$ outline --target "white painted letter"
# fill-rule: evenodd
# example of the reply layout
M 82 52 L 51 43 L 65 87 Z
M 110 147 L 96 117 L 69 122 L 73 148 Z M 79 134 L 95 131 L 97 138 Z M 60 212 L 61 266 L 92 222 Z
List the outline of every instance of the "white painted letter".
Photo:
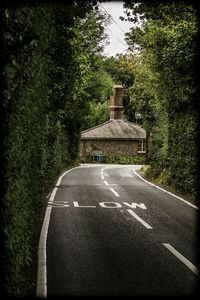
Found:
M 102 207 L 107 208 L 120 208 L 123 206 L 119 203 L 115 202 L 101 202 L 98 204 Z
M 138 207 L 142 209 L 146 209 L 148 208 L 144 205 L 146 204 L 140 203 L 141 204 L 136 203 L 132 203 L 130 204 L 126 202 L 123 202 L 124 204 L 131 208 L 137 208 Z
M 83 207 L 81 208 L 85 207 L 96 208 L 96 206 L 84 206 L 78 205 L 80 204 L 76 201 L 73 201 L 74 207 Z

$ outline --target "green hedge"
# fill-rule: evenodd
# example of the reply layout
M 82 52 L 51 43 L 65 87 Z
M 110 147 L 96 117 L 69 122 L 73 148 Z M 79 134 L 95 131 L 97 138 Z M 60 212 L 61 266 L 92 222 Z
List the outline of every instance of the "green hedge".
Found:
M 38 238 L 35 233 L 44 203 L 41 197 L 48 183 L 55 179 L 62 169 L 72 163 L 78 156 L 81 119 L 86 103 L 82 103 L 79 108 L 79 91 L 78 87 L 84 79 L 80 71 L 83 62 L 78 60 L 78 48 L 74 52 L 74 47 L 70 43 L 72 37 L 73 17 L 79 14 L 78 6 L 69 10 L 61 5 L 36 4 L 26 4 L 9 6 L 3 10 L 3 33 L 4 57 L 5 63 L 3 73 L 4 78 L 3 87 L 3 155 L 4 159 L 2 170 L 4 177 L 4 187 L 2 213 L 3 247 L 3 266 L 4 282 L 0 282 L 8 296 L 28 296 L 32 292 L 35 297 L 35 282 L 34 271 L 36 262 L 34 260 Z M 75 122 L 77 118 L 79 122 Z
M 198 147 L 198 133 L 197 129 L 198 123 L 197 115 L 194 110 L 193 114 L 188 111 L 188 113 L 181 113 L 176 115 L 176 117 L 170 124 L 170 158 L 169 156 L 170 162 L 169 171 L 172 184 L 180 191 L 193 196 L 193 197 L 197 197 L 198 185 Z
M 100 163 L 117 164 L 144 164 L 145 162 L 145 157 L 141 156 L 137 156 L 119 155 L 113 155 L 105 156 L 103 160 L 101 161 L 94 161 L 93 156 L 89 155 L 91 156 L 83 157 L 82 156 L 80 161 L 83 163 L 96 163 L 94 162 Z
M 167 133 L 168 138 L 164 141 L 162 131 L 164 131 L 164 122 L 157 131 L 153 129 L 149 144 L 149 158 L 151 166 L 146 175 L 149 178 L 156 180 L 161 183 L 173 186 L 176 190 L 189 195 L 196 199 L 198 192 L 198 129 L 197 131 L 198 124 L 197 113 L 194 109 L 192 112 L 189 108 L 188 111 L 176 113 L 169 123 Z

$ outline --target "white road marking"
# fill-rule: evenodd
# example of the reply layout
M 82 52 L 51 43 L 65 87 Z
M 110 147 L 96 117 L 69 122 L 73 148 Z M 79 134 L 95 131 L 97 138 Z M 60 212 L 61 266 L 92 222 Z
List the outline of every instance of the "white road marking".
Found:
M 36 291 L 37 297 L 42 297 L 46 298 L 47 294 L 47 277 L 46 258 L 46 241 L 49 223 L 50 216 L 52 208 L 53 207 L 47 207 L 40 236 L 39 244 L 38 249 L 38 261 L 37 280 L 37 289 Z
M 120 197 L 118 193 L 112 188 L 110 187 L 109 189 L 113 192 L 116 197 Z
M 136 219 L 148 229 L 152 229 L 152 227 L 148 224 L 136 214 L 130 209 L 127 209 L 128 212 Z
M 61 206 L 70 207 L 70 205 L 63 203 L 58 203 L 54 202 L 52 203 L 52 202 L 47 204 L 50 206 L 52 205 L 55 206 Z
M 87 207 L 88 209 L 88 207 L 92 208 L 96 208 L 96 206 L 90 205 L 92 206 L 88 205 L 90 206 L 84 205 L 78 205 L 80 204 L 76 201 L 73 201 L 74 207 L 85 207 L 83 208 Z
M 62 201 L 56 200 L 55 202 L 54 200 L 54 204 L 67 204 L 69 202 L 67 201 Z M 51 204 L 52 202 L 48 202 L 48 204 Z
M 121 208 L 122 206 L 120 203 L 116 202 L 101 202 L 98 204 L 102 207 L 107 208 Z
M 39 243 L 38 248 L 38 261 L 37 278 L 36 297 L 46 298 L 47 296 L 47 276 L 46 255 L 46 243 L 50 218 L 52 207 L 53 206 L 47 206 L 43 223 L 40 235 Z M 83 167 L 79 166 L 71 169 L 63 173 L 59 178 L 55 186 L 59 186 L 60 183 L 62 179 L 65 175 L 73 170 Z M 53 201 L 58 188 L 54 188 L 50 198 L 48 202 L 52 204 Z
M 50 197 L 51 193 L 50 193 L 45 197 L 48 199 Z
M 198 275 L 198 270 L 196 266 L 194 265 L 186 258 L 179 252 L 173 247 L 170 244 L 166 243 L 161 243 L 173 254 L 182 262 L 194 273 L 197 275 Z
M 107 181 L 104 180 L 104 184 L 108 186 L 109 185 Z
M 58 189 L 59 188 L 55 187 L 52 192 L 50 198 L 48 202 L 50 203 L 54 201 L 53 200 Z M 58 186 L 58 184 L 55 185 Z
M 100 202 L 96 204 L 98 205 L 80 205 L 78 201 L 74 201 L 70 204 L 66 201 L 60 201 L 59 200 L 55 201 L 46 203 L 48 204 L 48 207 L 65 207 L 86 208 L 90 207 L 92 208 L 96 208 L 99 204 L 99 206 L 103 207 L 105 207 L 100 204 L 104 202 Z M 148 208 L 142 203 L 132 203 L 122 202 L 121 204 L 117 202 L 106 202 L 104 203 L 116 203 L 117 207 L 122 207 L 122 205 L 125 205 L 129 207 L 130 208 L 134 209 L 138 208 L 147 210 L 146 209 Z M 120 197 L 119 195 L 114 189 L 110 188 L 113 193 L 118 197 Z M 112 208 L 111 205 L 110 208 Z M 115 205 L 114 209 L 116 207 Z M 120 211 L 123 212 L 123 210 Z
M 133 169 L 134 174 L 136 175 L 142 180 L 150 185 L 151 185 L 158 189 L 163 191 L 163 192 L 167 193 L 180 200 L 186 203 L 192 207 L 196 209 L 200 209 L 198 207 L 194 205 L 180 197 L 160 187 L 146 180 L 141 176 L 137 173 L 135 169 Z
M 101 173 L 101 178 L 104 180 L 105 179 L 103 175 Z
M 66 203 L 69 203 L 65 201 L 55 201 L 53 202 L 48 202 L 48 207 L 52 207 L 51 206 L 55 208 L 56 206 L 56 208 L 61 207 L 70 207 L 70 205 Z
M 101 175 L 103 175 L 104 169 L 103 167 L 101 170 Z
M 130 204 L 126 202 L 123 202 L 124 204 L 131 208 L 141 207 L 139 208 L 143 209 L 147 209 L 148 208 L 144 205 L 146 204 L 140 203 L 141 204 L 136 203 L 132 203 Z
M 60 205 L 55 205 L 53 204 L 49 205 L 48 203 L 47 207 L 60 208 L 70 207 L 69 206 L 69 205 L 62 204 Z

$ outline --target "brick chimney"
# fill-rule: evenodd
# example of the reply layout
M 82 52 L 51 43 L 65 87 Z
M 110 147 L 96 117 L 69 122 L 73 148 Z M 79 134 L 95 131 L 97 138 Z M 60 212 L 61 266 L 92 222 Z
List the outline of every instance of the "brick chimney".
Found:
M 110 120 L 115 119 L 119 120 L 123 119 L 123 87 L 120 85 L 115 85 L 114 88 L 114 96 L 110 96 L 110 108 L 109 106 L 110 112 Z

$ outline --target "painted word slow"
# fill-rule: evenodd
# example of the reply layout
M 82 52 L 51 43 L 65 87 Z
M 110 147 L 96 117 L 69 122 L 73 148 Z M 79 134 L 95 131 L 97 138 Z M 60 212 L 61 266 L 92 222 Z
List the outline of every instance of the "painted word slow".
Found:
M 147 209 L 147 208 L 144 203 L 133 203 L 121 202 L 123 203 L 115 202 L 99 202 L 98 205 L 83 205 L 78 202 L 79 201 L 73 201 L 70 205 L 69 202 L 63 201 L 55 201 L 53 202 L 48 202 L 48 205 L 51 205 L 55 207 L 66 207 L 83 208 L 95 208 L 99 207 L 106 208 L 122 208 L 123 206 L 134 209 L 138 208 L 143 209 Z

